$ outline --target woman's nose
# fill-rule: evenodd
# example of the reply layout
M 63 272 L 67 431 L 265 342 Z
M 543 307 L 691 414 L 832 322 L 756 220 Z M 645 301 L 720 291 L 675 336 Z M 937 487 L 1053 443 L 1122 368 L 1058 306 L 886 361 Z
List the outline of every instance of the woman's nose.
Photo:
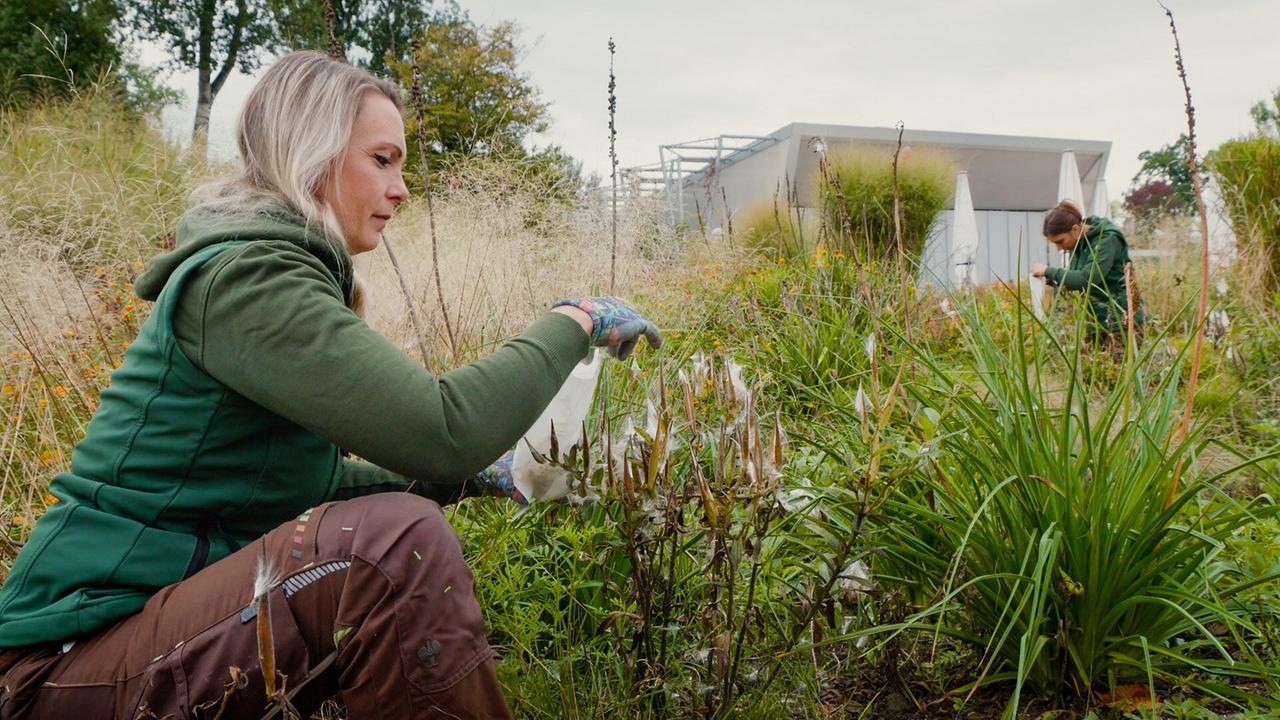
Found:
M 395 182 L 388 188 L 387 197 L 397 203 L 403 202 L 409 198 L 409 193 L 406 185 L 403 180 L 403 176 L 398 176 Z

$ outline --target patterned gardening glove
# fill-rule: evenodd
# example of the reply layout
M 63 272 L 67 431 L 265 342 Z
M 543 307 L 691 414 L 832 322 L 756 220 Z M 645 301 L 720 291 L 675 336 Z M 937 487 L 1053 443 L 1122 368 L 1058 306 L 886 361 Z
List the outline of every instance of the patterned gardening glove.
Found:
M 492 496 L 509 497 L 523 507 L 528 505 L 528 500 L 515 486 L 512 474 L 512 465 L 515 449 L 507 451 L 492 464 L 476 475 L 473 479 L 472 484 L 479 494 Z
M 609 354 L 620 360 L 627 359 L 642 335 L 647 338 L 650 345 L 655 348 L 661 347 L 662 340 L 657 327 L 638 313 L 634 308 L 619 298 L 607 296 L 557 300 L 552 307 L 568 305 L 584 311 L 591 317 L 593 328 L 590 339 L 591 345 L 605 348 Z

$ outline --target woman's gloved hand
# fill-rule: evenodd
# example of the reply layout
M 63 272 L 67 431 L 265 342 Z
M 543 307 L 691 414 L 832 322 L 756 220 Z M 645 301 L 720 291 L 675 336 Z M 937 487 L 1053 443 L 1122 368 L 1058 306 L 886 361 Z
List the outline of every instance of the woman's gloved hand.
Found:
M 497 460 L 475 476 L 472 482 L 474 489 L 478 494 L 492 496 L 509 497 L 523 507 L 528 505 L 528 500 L 515 486 L 512 473 L 512 465 L 514 454 L 514 449 L 508 451 L 501 456 Z
M 576 307 L 589 315 L 593 326 L 590 341 L 593 346 L 605 348 L 608 353 L 621 361 L 628 357 L 642 335 L 647 338 L 650 345 L 655 348 L 661 347 L 661 336 L 656 326 L 642 316 L 632 307 L 621 299 L 609 296 L 595 297 L 557 300 L 552 307 L 569 306 Z

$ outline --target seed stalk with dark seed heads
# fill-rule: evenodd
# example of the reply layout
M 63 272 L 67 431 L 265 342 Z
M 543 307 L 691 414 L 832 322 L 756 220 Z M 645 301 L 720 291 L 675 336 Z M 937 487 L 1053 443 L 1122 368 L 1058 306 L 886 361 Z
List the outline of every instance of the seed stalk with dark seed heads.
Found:
M 618 190 L 617 175 L 618 163 L 616 151 L 616 137 L 617 133 L 615 121 L 616 107 L 616 80 L 614 72 L 614 60 L 616 45 L 611 36 L 607 44 L 610 55 L 608 91 L 608 108 L 609 118 L 608 125 L 611 169 L 612 205 L 611 236 L 612 240 L 609 291 L 611 295 L 615 292 L 617 247 L 617 218 Z
M 336 19 L 336 14 L 331 0 L 325 0 L 324 5 L 324 15 L 327 33 L 328 53 L 334 59 L 347 62 L 342 42 L 340 42 L 336 28 L 337 24 Z
M 1197 329 L 1192 354 L 1183 415 L 1176 431 L 1178 440 L 1185 438 L 1190 429 L 1205 334 L 1209 291 L 1209 239 L 1205 206 L 1203 198 L 1196 152 L 1195 113 L 1176 26 L 1172 11 L 1160 2 L 1168 18 L 1174 42 L 1176 68 L 1184 89 L 1188 134 L 1188 166 L 1192 180 L 1200 223 L 1201 279 L 1199 302 L 1197 316 Z M 1173 503 L 1176 496 L 1183 467 L 1182 458 L 1180 457 L 1173 474 L 1165 503 L 1166 508 Z

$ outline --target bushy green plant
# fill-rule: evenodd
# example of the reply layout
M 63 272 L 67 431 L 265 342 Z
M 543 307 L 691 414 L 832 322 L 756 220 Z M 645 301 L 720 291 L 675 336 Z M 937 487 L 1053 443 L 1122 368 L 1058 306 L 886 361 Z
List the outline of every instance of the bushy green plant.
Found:
M 791 260 L 805 257 L 813 251 L 817 244 L 818 229 L 811 215 L 801 213 L 780 198 L 753 207 L 735 220 L 738 241 L 746 248 L 760 254 L 769 259 L 785 258 Z
M 1261 294 L 1267 296 L 1280 289 L 1280 140 L 1262 135 L 1224 142 L 1208 156 L 1208 163 L 1221 190 L 1224 204 L 1247 268 Z
M 893 212 L 894 200 L 892 152 L 857 147 L 832 152 L 815 184 L 820 190 L 822 211 L 833 236 L 840 238 L 846 252 L 864 257 L 870 252 L 870 259 L 881 261 L 895 257 L 897 252 Z M 902 212 L 902 242 L 908 261 L 919 260 L 932 224 L 951 199 L 955 181 L 955 166 L 943 153 L 917 149 L 899 159 L 898 186 Z
M 1181 401 L 1178 364 L 1160 369 L 1147 352 L 1131 360 L 1112 386 L 1092 394 L 1073 369 L 1085 362 L 1078 336 L 1073 351 L 1047 337 L 1003 347 L 992 340 L 989 323 L 1029 324 L 1028 312 L 1000 318 L 966 317 L 968 368 L 962 377 L 923 358 L 928 371 L 911 393 L 936 416 L 937 473 L 888 503 L 876 541 L 885 548 L 881 570 L 929 607 L 908 621 L 908 626 L 965 640 L 982 649 L 985 667 L 973 685 L 1013 681 L 1009 712 L 1018 707 L 1025 686 L 1061 696 L 1084 695 L 1121 682 L 1188 684 L 1224 697 L 1240 696 L 1230 679 L 1246 677 L 1274 683 L 1268 669 L 1251 654 L 1246 639 L 1258 634 L 1249 611 L 1236 603 L 1258 580 L 1218 561 L 1224 542 L 1259 517 L 1275 517 L 1271 503 L 1237 502 L 1220 494 L 1219 486 L 1236 468 L 1215 475 L 1197 470 L 1196 457 L 1211 441 L 1198 423 L 1185 439 L 1175 432 Z

